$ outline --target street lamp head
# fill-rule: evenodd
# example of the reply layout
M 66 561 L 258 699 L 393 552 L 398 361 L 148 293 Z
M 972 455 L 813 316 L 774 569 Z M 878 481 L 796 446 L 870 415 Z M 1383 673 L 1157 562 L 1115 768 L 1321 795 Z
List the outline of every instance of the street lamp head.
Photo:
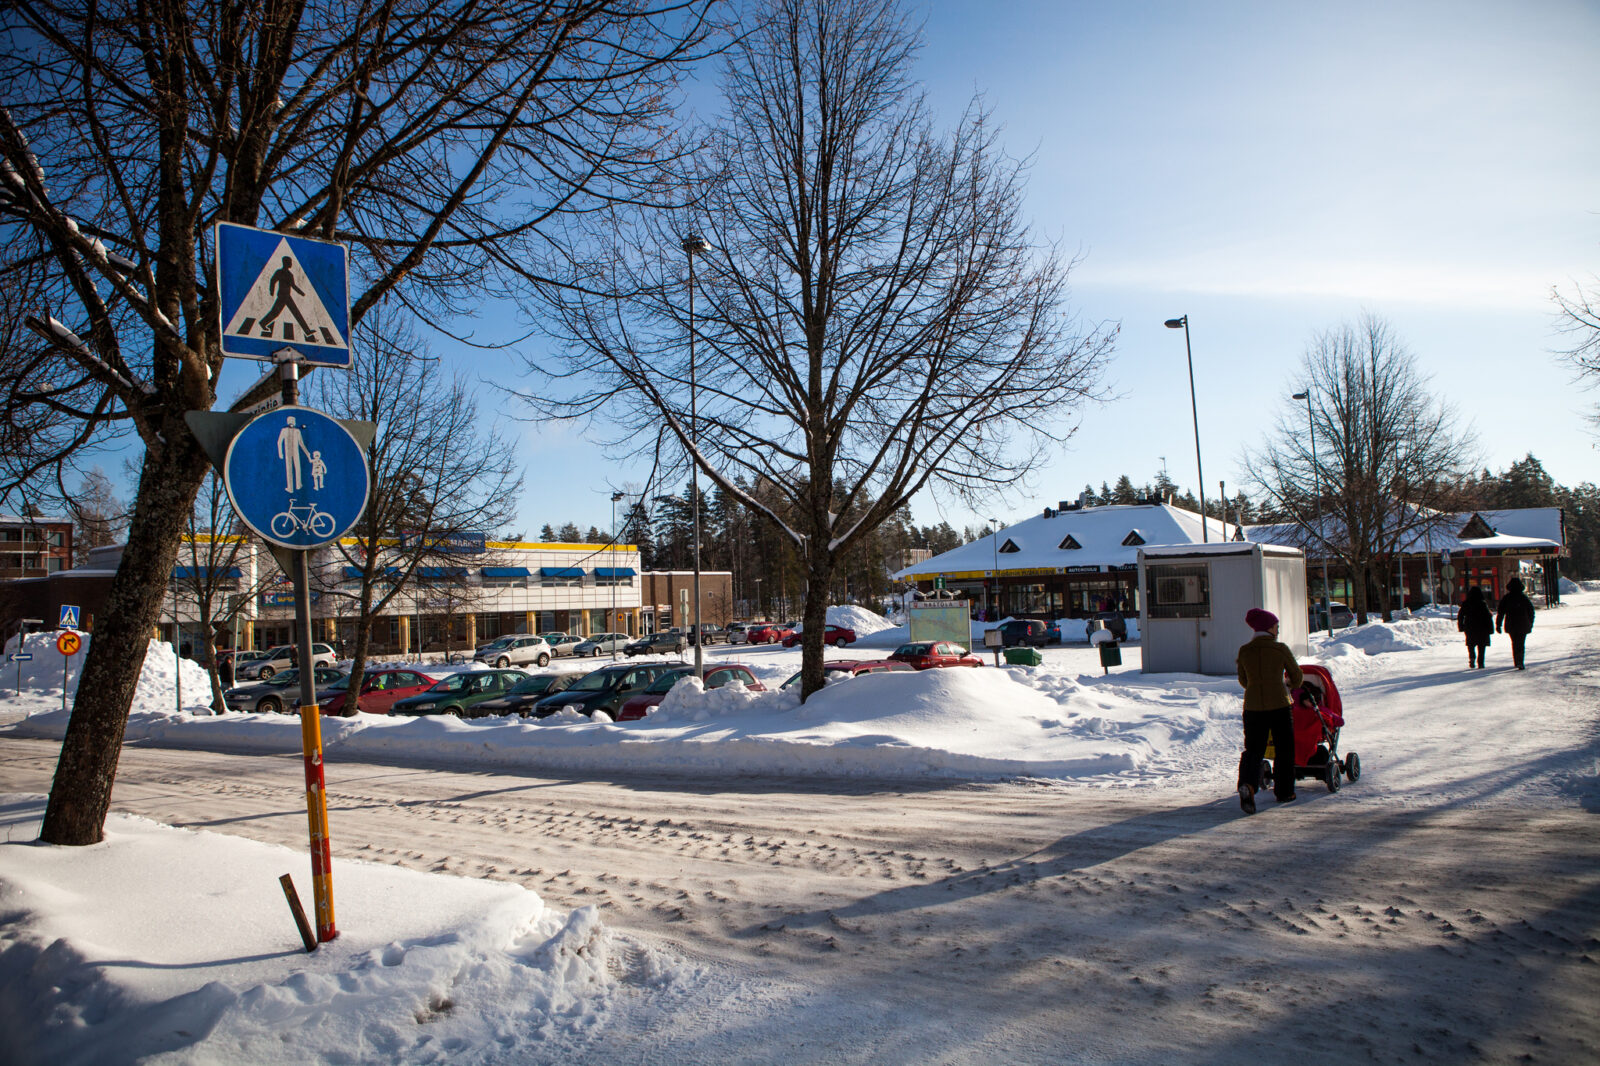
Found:
M 1301 392 L 1299 393 L 1292 394 L 1292 399 L 1299 400 L 1305 400 L 1309 398 L 1309 392 Z
M 688 255 L 702 254 L 711 250 L 711 246 L 700 234 L 692 234 L 682 238 L 681 245 L 684 252 Z
M 1166 320 L 1164 324 L 1166 328 L 1173 329 L 1185 328 L 1187 325 L 1187 316 L 1185 315 L 1180 317 Z
M 614 491 L 611 496 L 611 501 L 615 503 L 624 499 L 626 495 L 624 492 L 618 491 Z

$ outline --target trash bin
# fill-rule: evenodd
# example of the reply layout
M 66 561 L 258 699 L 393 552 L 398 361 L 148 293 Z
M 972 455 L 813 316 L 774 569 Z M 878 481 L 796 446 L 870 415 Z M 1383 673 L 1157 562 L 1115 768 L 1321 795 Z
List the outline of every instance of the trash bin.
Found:
M 1035 648 L 1027 646 L 1015 646 L 1004 650 L 1004 655 L 1007 665 L 1019 665 L 1038 666 L 1043 663 L 1043 655 Z
M 1098 647 L 1100 662 L 1106 674 L 1111 666 L 1120 666 L 1122 662 L 1120 651 L 1120 645 L 1114 640 L 1099 642 Z

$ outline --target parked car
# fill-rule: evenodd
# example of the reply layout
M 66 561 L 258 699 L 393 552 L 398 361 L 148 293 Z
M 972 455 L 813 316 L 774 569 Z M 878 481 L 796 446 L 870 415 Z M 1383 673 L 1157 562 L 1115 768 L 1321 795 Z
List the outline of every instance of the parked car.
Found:
M 222 649 L 217 652 L 217 659 L 219 666 L 226 663 L 232 662 L 237 669 L 247 663 L 259 660 L 265 656 L 266 652 L 251 649 L 239 650 Z
M 416 716 L 433 715 L 462 715 L 477 704 L 501 696 L 527 675 L 521 670 L 490 670 L 486 671 L 464 671 L 448 675 L 420 694 L 396 701 L 391 708 L 391 714 Z
M 637 638 L 621 633 L 603 633 L 590 636 L 574 648 L 573 655 L 594 657 L 624 650 L 627 645 L 634 642 Z
M 847 646 L 857 640 L 857 635 L 854 630 L 846 627 L 828 624 L 823 637 L 824 646 L 841 647 Z M 793 647 L 801 643 L 803 639 L 803 631 L 792 631 L 781 639 L 784 647 Z
M 266 680 L 283 671 L 292 668 L 299 651 L 290 645 L 280 645 L 267 650 L 260 657 L 237 667 L 235 675 L 238 680 Z M 333 646 L 323 643 L 314 643 L 312 647 L 314 665 L 333 666 L 338 659 Z
M 548 696 L 565 690 L 584 675 L 580 672 L 569 671 L 561 673 L 547 672 L 527 676 L 518 681 L 501 696 L 481 702 L 465 710 L 464 716 L 472 718 L 518 714 L 525 718 L 532 713 L 538 701 Z
M 635 664 L 616 664 L 601 668 L 583 676 L 565 690 L 540 700 L 533 711 L 533 716 L 542 718 L 566 708 L 570 708 L 590 716 L 596 711 L 604 711 L 614 718 L 628 699 L 640 693 L 664 672 L 690 666 L 681 660 Z
M 1128 633 L 1126 620 L 1121 613 L 1114 611 L 1105 611 L 1095 614 L 1095 620 L 1104 624 L 1104 628 L 1108 630 L 1116 641 L 1123 642 L 1128 639 Z
M 1344 628 L 1354 624 L 1354 614 L 1346 604 L 1336 601 L 1329 601 L 1329 611 L 1325 612 L 1319 601 L 1310 607 L 1310 622 L 1312 630 L 1326 630 L 1328 626 L 1328 613 L 1332 612 L 1333 628 Z
M 474 660 L 502 669 L 512 666 L 535 665 L 542 667 L 548 665 L 554 653 L 550 645 L 540 636 L 528 634 L 511 634 L 479 647 L 473 656 Z
M 745 634 L 748 627 L 747 623 L 739 622 L 734 622 L 729 624 L 726 630 L 727 638 L 730 644 L 745 642 Z
M 700 627 L 702 640 L 705 645 L 710 645 L 729 642 L 727 631 L 721 627 L 710 623 L 702 623 Z M 685 632 L 690 644 L 694 643 L 695 638 L 692 625 Z
M 1061 643 L 1060 628 L 1052 629 L 1046 621 L 1034 619 L 1010 619 L 996 627 L 1002 632 L 1002 647 L 1027 646 L 1042 646 Z
M 622 650 L 629 657 L 645 654 L 660 654 L 664 653 L 683 654 L 689 645 L 688 634 L 674 630 L 652 634 L 624 646 Z
M 299 672 L 297 668 L 287 667 L 263 681 L 234 687 L 224 694 L 224 702 L 229 710 L 238 712 L 275 713 L 298 708 L 300 692 Z M 335 683 L 346 676 L 343 672 L 331 667 L 317 667 L 315 675 L 315 685 L 319 688 Z
M 558 657 L 573 655 L 577 647 L 585 642 L 585 637 L 559 632 L 540 634 L 550 647 L 553 654 Z
M 642 691 L 625 702 L 616 717 L 617 721 L 642 720 L 655 707 L 661 703 L 678 681 L 693 675 L 693 667 L 685 667 L 663 672 Z M 736 680 L 752 691 L 766 691 L 765 687 L 753 674 L 747 665 L 735 663 L 724 663 L 702 668 L 706 689 L 715 689 Z
M 428 691 L 439 679 L 419 671 L 404 669 L 383 669 L 364 671 L 360 693 L 353 706 L 349 698 L 348 675 L 319 693 L 319 703 L 323 715 L 353 716 L 357 710 L 364 713 L 387 714 L 396 701 Z
M 837 660 L 824 662 L 825 675 L 847 674 L 855 676 L 867 673 L 913 671 L 914 667 L 907 663 L 891 659 L 879 659 L 875 660 Z M 782 684 L 781 689 L 788 689 L 799 684 L 802 673 L 798 671 Z
M 751 644 L 767 644 L 779 642 L 792 633 L 793 629 L 789 626 L 776 623 L 754 623 L 746 630 L 745 637 L 746 641 Z
M 916 642 L 901 645 L 889 658 L 893 660 L 907 663 L 917 670 L 951 667 L 977 667 L 983 665 L 980 659 L 968 654 L 962 646 L 949 642 Z

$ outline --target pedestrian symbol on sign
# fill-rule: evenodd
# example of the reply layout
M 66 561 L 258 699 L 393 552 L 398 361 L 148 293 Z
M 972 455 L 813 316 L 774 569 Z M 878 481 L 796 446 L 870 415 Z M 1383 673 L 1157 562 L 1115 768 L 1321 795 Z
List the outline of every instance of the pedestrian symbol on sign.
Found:
M 217 270 L 222 351 L 224 355 L 275 361 L 286 347 L 294 349 L 298 361 L 316 365 L 348 367 L 350 363 L 347 260 L 344 245 L 220 222 L 216 228 Z

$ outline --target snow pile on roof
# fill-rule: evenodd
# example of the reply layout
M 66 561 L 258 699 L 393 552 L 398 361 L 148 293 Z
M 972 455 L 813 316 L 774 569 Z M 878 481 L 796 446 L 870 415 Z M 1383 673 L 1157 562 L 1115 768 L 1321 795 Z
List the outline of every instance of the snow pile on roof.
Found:
M 148 646 L 132 706 L 133 713 L 175 714 L 177 710 L 176 683 L 181 669 L 184 712 L 191 715 L 209 715 L 212 696 L 208 671 L 197 662 L 176 657 L 171 644 L 151 639 Z M 27 634 L 24 649 L 33 659 L 19 664 L 10 662 L 9 657 L 18 642 L 15 635 L 5 643 L 6 661 L 0 664 L 0 691 L 17 691 L 17 666 L 21 667 L 21 688 L 25 694 L 52 694 L 59 702 L 64 674 L 67 670 L 67 695 L 69 703 L 75 698 L 79 681 L 93 638 L 91 633 L 80 633 L 82 648 L 68 661 L 56 647 L 57 633 L 51 631 Z
M 116 1061 L 203 1047 L 206 1062 L 433 1060 L 427 1049 L 486 1049 L 509 1037 L 550 1040 L 595 1026 L 618 986 L 607 970 L 613 940 L 592 906 L 564 914 L 547 909 L 538 895 L 512 883 L 457 878 L 341 859 L 336 863 L 336 938 L 305 954 L 277 880 L 286 870 L 306 871 L 305 853 L 220 834 L 175 829 L 113 813 L 101 847 L 34 847 L 44 799 L 10 796 L 0 810 L 8 841 L 0 845 L 0 872 L 9 915 L 0 940 L 0 1029 L 15 1060 L 66 1064 Z M 643 945 L 628 946 L 644 953 L 624 980 L 661 988 L 686 974 Z M 307 910 L 311 910 L 309 871 L 296 884 Z

